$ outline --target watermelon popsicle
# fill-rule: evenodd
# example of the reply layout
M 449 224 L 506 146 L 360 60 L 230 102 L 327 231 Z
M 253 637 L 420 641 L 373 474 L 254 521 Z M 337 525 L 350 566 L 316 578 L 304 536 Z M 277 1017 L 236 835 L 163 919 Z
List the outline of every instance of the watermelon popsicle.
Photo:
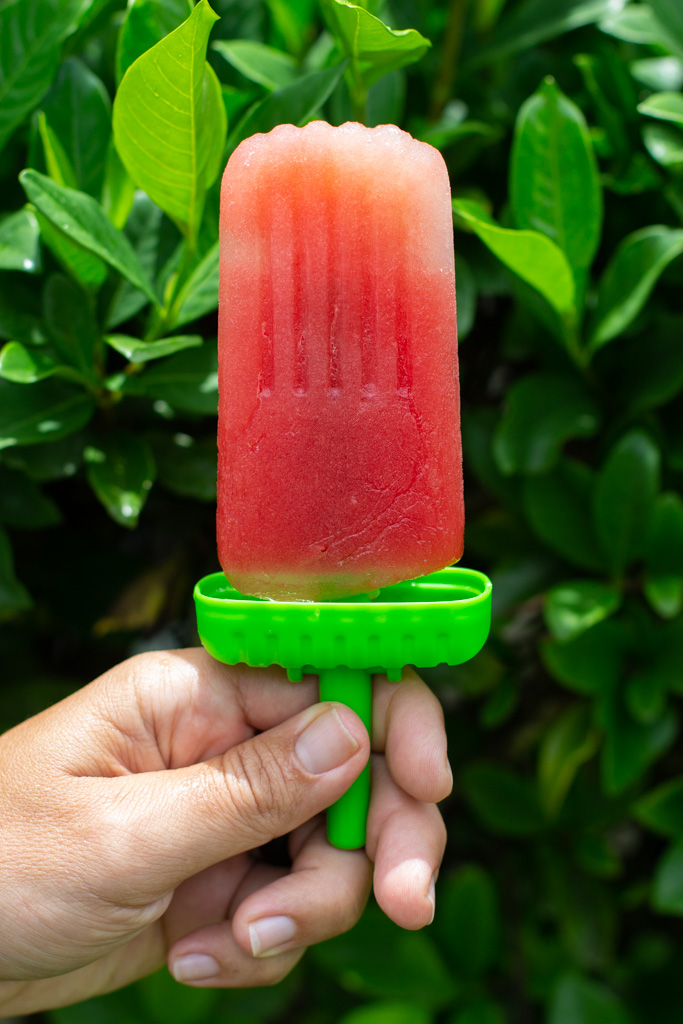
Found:
M 462 554 L 464 521 L 459 414 L 453 245 L 449 181 L 440 153 L 390 124 L 372 129 L 350 123 L 337 128 L 316 121 L 300 129 L 287 124 L 243 141 L 230 158 L 222 183 L 219 328 L 219 450 L 217 527 L 219 560 L 231 584 L 241 593 L 284 601 L 338 600 L 429 573 L 457 561 Z

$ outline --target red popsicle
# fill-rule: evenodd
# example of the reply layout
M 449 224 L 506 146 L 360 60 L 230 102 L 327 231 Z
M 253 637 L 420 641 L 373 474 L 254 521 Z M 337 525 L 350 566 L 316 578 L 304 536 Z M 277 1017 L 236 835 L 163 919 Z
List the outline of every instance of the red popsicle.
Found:
M 222 182 L 219 331 L 218 555 L 227 578 L 242 593 L 282 600 L 338 599 L 432 572 L 458 560 L 462 555 L 464 519 L 459 409 L 453 240 L 448 174 L 440 153 L 390 124 L 371 129 L 350 122 L 338 128 L 318 121 L 299 129 L 287 124 L 243 141 L 229 160 Z

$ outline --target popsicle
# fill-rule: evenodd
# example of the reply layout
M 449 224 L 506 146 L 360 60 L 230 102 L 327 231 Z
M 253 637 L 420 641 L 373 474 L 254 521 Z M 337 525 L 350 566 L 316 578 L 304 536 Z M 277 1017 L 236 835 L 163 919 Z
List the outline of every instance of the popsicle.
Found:
M 390 124 L 371 129 L 351 122 L 338 127 L 315 121 L 300 129 L 287 124 L 243 141 L 230 158 L 222 182 L 220 226 L 218 556 L 226 577 L 240 593 L 282 601 L 339 600 L 430 573 L 461 559 L 464 521 L 461 460 L 453 241 L 449 180 L 440 152 Z

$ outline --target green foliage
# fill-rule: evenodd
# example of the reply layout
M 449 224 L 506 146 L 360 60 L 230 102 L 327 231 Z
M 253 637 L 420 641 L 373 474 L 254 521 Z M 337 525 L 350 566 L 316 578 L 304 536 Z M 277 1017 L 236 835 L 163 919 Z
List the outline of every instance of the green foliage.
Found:
M 443 152 L 453 189 L 467 503 L 466 561 L 493 576 L 496 604 L 490 644 L 469 666 L 424 670 L 445 708 L 456 787 L 442 807 L 451 839 L 438 882 L 435 924 L 420 933 L 402 933 L 373 904 L 353 931 L 312 949 L 290 978 L 271 989 L 222 991 L 182 988 L 163 971 L 118 993 L 47 1014 L 55 1024 L 238 1021 L 243 1024 L 669 1024 L 681 1016 L 683 961 L 677 930 L 683 909 L 683 776 L 677 748 L 683 692 L 683 260 L 683 8 L 678 0 L 476 0 L 389 0 L 239 0 L 131 0 L 11 0 L 0 7 L 0 617 L 6 671 L 0 719 L 9 726 L 141 648 L 195 643 L 190 593 L 196 577 L 215 568 L 218 240 L 219 176 L 240 140 L 284 122 L 393 121 Z

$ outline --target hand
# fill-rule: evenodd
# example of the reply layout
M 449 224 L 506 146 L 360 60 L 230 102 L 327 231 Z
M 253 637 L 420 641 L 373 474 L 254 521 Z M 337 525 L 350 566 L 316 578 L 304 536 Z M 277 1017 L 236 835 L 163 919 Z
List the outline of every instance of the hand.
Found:
M 221 666 L 200 649 L 141 655 L 119 665 L 80 691 L 0 737 L 0 811 L 4 835 L 0 852 L 0 980 L 0 1013 L 25 1013 L 65 1004 L 120 987 L 168 963 L 176 979 L 202 986 L 256 986 L 281 980 L 299 960 L 306 946 L 348 930 L 358 919 L 369 894 L 374 860 L 374 890 L 381 908 L 403 928 L 420 928 L 434 917 L 434 881 L 445 847 L 445 829 L 435 803 L 451 791 L 441 706 L 423 682 L 408 669 L 400 685 L 378 678 L 374 685 L 373 786 L 366 851 L 338 851 L 327 843 L 321 811 L 337 799 L 367 763 L 370 742 L 360 719 L 342 704 L 317 704 L 317 679 L 289 684 L 283 671 Z M 251 851 L 288 832 L 292 869 L 271 867 Z

